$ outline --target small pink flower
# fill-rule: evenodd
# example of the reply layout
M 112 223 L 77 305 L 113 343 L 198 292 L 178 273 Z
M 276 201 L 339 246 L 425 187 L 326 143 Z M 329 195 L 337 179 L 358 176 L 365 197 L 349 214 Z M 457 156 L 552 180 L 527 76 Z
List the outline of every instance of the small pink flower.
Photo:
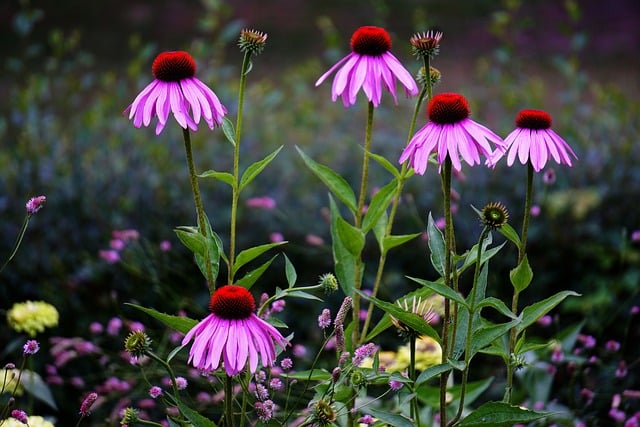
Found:
M 627 376 L 628 372 L 627 366 L 625 361 L 623 360 L 621 361 L 620 361 L 617 368 L 616 367 L 615 376 L 618 378 L 623 378 Z
M 161 396 L 162 396 L 163 392 L 162 388 L 157 386 L 152 386 L 149 390 L 149 394 L 151 398 L 156 399 Z
M 37 353 L 38 352 L 40 348 L 39 343 L 35 340 L 29 340 L 24 344 L 23 348 L 23 351 L 24 355 L 32 355 Z
M 103 332 L 104 328 L 102 324 L 98 322 L 92 322 L 89 327 L 89 329 L 90 333 L 95 335 L 99 334 Z
M 389 386 L 391 390 L 396 391 L 400 390 L 403 386 L 404 385 L 403 382 L 395 380 L 390 380 L 389 382 Z
M 20 410 L 15 409 L 11 411 L 11 417 L 15 419 L 24 424 L 28 424 L 28 418 L 26 412 Z
M 320 246 L 324 245 L 324 240 L 319 236 L 312 234 L 307 234 L 305 238 L 306 243 L 312 246 Z
M 171 242 L 167 240 L 164 240 L 160 242 L 159 247 L 162 252 L 166 252 L 170 251 L 172 247 Z
M 281 368 L 285 371 L 286 371 L 290 370 L 293 366 L 293 363 L 291 359 L 289 358 L 284 358 L 280 363 Z
M 175 379 L 178 390 L 182 390 L 186 389 L 188 385 L 188 381 L 183 377 L 180 376 Z
M 123 324 L 122 320 L 120 318 L 114 317 L 109 320 L 109 321 L 107 325 L 107 334 L 111 335 L 112 336 L 118 335 Z
M 610 340 L 605 343 L 605 347 L 607 351 L 612 352 L 617 352 L 620 348 L 621 346 L 619 342 L 614 340 Z
M 634 230 L 631 234 L 631 241 L 634 242 L 640 242 L 640 230 Z
M 89 416 L 91 412 L 91 408 L 93 404 L 94 404 L 98 397 L 98 394 L 95 392 L 91 392 L 86 396 L 82 402 L 79 412 L 81 416 Z
M 350 42 L 352 52 L 340 60 L 318 79 L 315 85 L 318 86 L 334 72 L 338 69 L 332 85 L 332 100 L 336 101 L 340 96 L 345 107 L 355 104 L 357 93 L 362 89 L 367 99 L 376 107 L 380 104 L 383 88 L 389 91 L 397 104 L 396 87 L 396 79 L 404 86 L 406 96 L 416 96 L 419 91 L 416 83 L 411 75 L 391 52 L 391 38 L 387 31 L 382 28 L 373 26 L 364 26 L 359 28 L 353 33 Z
M 251 198 L 246 201 L 246 206 L 250 208 L 259 208 L 269 210 L 273 210 L 276 206 L 276 201 L 270 197 L 265 196 L 263 197 L 257 197 Z
M 536 217 L 540 215 L 541 213 L 541 208 L 539 205 L 535 204 L 531 206 L 530 211 L 531 216 Z
M 26 208 L 28 215 L 33 215 L 37 213 L 44 205 L 46 201 L 46 197 L 44 196 L 37 196 L 37 197 L 30 198 L 26 204 Z
M 114 264 L 120 261 L 120 255 L 117 250 L 110 249 L 112 250 L 100 250 L 99 253 L 100 258 L 107 262 L 109 264 Z
M 177 51 L 175 52 L 163 52 L 156 57 L 152 65 L 153 82 L 144 88 L 129 107 L 123 112 L 131 118 L 135 127 L 149 126 L 152 118 L 157 116 L 156 135 L 160 134 L 166 124 L 170 111 L 182 129 L 196 130 L 202 117 L 212 131 L 215 126 L 220 126 L 227 111 L 213 91 L 201 81 L 195 77 L 196 67 L 194 59 L 187 52 Z
M 275 243 L 283 242 L 284 241 L 284 237 L 282 233 L 276 232 L 272 232 L 269 236 L 269 238 L 270 242 Z
M 322 329 L 325 329 L 331 325 L 331 315 L 330 310 L 325 308 L 322 312 L 318 317 L 318 327 Z
M 113 250 L 117 251 L 121 251 L 126 247 L 125 242 L 119 239 L 112 239 L 109 243 L 109 247 Z

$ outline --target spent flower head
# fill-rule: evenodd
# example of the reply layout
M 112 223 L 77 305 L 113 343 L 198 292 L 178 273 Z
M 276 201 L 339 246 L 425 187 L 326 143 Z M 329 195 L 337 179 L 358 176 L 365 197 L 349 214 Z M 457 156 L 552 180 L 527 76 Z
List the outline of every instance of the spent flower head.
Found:
M 510 166 L 514 163 L 516 156 L 523 165 L 530 163 L 537 173 L 544 168 L 547 162 L 552 157 L 557 164 L 565 164 L 570 167 L 572 166 L 572 158 L 577 159 L 576 155 L 568 144 L 556 133 L 551 129 L 552 121 L 551 117 L 546 111 L 526 109 L 519 112 L 516 118 L 516 129 L 509 134 L 504 140 L 505 146 L 501 149 L 496 151 L 489 164 L 495 165 L 506 153 L 507 157 L 507 165 Z
M 149 125 L 153 117 L 157 117 L 156 135 L 160 134 L 167 122 L 170 111 L 178 123 L 184 129 L 188 128 L 195 131 L 202 117 L 210 129 L 222 124 L 222 120 L 227 111 L 213 91 L 195 76 L 196 70 L 196 63 L 191 55 L 183 51 L 161 52 L 154 60 L 152 66 L 153 81 L 140 92 L 133 102 L 124 112 L 133 123 L 136 128 Z
M 144 356 L 148 351 L 149 353 L 152 341 L 145 332 L 138 330 L 130 333 L 125 340 L 125 349 L 132 357 L 137 358 Z
M 491 202 L 484 207 L 480 213 L 480 219 L 483 225 L 492 229 L 496 229 L 501 227 L 506 224 L 509 217 L 508 209 L 502 203 L 498 202 Z
M 128 408 L 125 408 L 122 414 L 122 418 L 120 424 L 123 425 L 132 425 L 136 423 L 140 420 L 139 416 L 139 412 L 137 409 L 130 407 L 126 407 Z
M 429 300 L 427 299 L 424 300 L 420 297 L 413 296 L 412 298 L 406 298 L 402 300 L 396 301 L 396 305 L 405 311 L 414 314 L 423 319 L 426 323 L 431 323 L 431 318 L 436 315 L 433 310 Z M 416 337 L 420 334 L 414 329 L 400 320 L 393 316 L 391 316 L 391 321 L 403 338 L 407 339 L 412 336 Z
M 441 167 L 447 158 L 450 159 L 454 170 L 460 171 L 462 166 L 460 158 L 470 165 L 480 164 L 480 153 L 489 159 L 494 155 L 489 142 L 493 142 L 497 146 L 502 148 L 504 144 L 501 138 L 492 131 L 469 118 L 470 114 L 469 104 L 464 96 L 456 93 L 444 93 L 434 96 L 430 101 L 427 108 L 429 122 L 415 134 L 400 156 L 399 163 L 404 163 L 407 159 L 417 174 L 423 175 L 426 170 L 431 153 L 436 153 L 436 160 Z
M 432 58 L 438 54 L 440 42 L 444 33 L 437 31 L 430 30 L 426 32 L 415 33 L 410 39 L 412 54 L 420 58 L 427 57 Z
M 351 37 L 350 44 L 352 52 L 340 60 L 318 79 L 315 85 L 318 86 L 331 75 L 334 71 L 338 70 L 334 79 L 332 87 L 332 100 L 336 101 L 340 96 L 345 107 L 355 104 L 357 93 L 362 89 L 367 99 L 376 107 L 380 104 L 383 88 L 389 91 L 397 104 L 396 87 L 396 79 L 404 87 L 406 96 L 415 96 L 419 92 L 416 82 L 410 74 L 390 51 L 392 43 L 390 35 L 385 29 L 374 26 L 364 26 L 357 29 Z
M 325 293 L 329 294 L 338 290 L 339 285 L 337 279 L 334 274 L 330 273 L 326 273 L 321 275 L 319 279 L 319 283 L 322 287 Z
M 43 301 L 25 301 L 27 302 L 15 303 L 7 313 L 7 318 L 9 326 L 17 332 L 24 332 L 33 337 L 38 333 L 42 332 L 47 328 L 51 328 L 58 325 L 59 318 L 59 314 L 56 308 L 52 305 Z
M 268 35 L 266 33 L 251 29 L 242 29 L 240 35 L 238 45 L 240 49 L 243 53 L 248 53 L 252 55 L 257 55 L 261 53 L 265 46 Z
M 430 85 L 432 88 L 439 84 L 441 80 L 441 72 L 436 68 L 430 65 L 430 71 L 429 75 Z M 417 78 L 419 84 L 423 86 L 427 85 L 427 77 L 424 66 L 419 69 L 416 79 Z

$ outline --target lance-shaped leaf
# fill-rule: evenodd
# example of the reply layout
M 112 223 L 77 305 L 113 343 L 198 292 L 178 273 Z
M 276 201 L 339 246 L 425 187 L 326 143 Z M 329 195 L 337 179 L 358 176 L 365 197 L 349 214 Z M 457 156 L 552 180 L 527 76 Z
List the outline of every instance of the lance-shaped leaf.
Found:
M 442 296 L 455 302 L 460 304 L 468 309 L 469 307 L 467 303 L 463 297 L 452 289 L 443 284 L 441 280 L 434 282 L 429 281 L 422 279 L 409 277 L 407 278 L 426 287 L 432 290 L 436 293 Z
M 213 170 L 208 170 L 198 175 L 198 177 L 205 178 L 211 178 L 216 179 L 222 182 L 227 184 L 233 188 L 235 184 L 233 175 L 227 172 L 220 172 Z
M 444 277 L 445 271 L 445 246 L 444 237 L 441 231 L 436 226 L 431 213 L 429 213 L 427 227 L 428 244 L 430 251 L 430 257 L 433 266 L 440 276 Z
M 247 168 L 241 177 L 240 182 L 239 191 L 241 191 L 261 173 L 264 169 L 279 153 L 283 146 L 280 147 L 263 159 L 254 163 Z
M 504 402 L 487 402 L 476 409 L 465 417 L 457 426 L 462 427 L 503 427 L 512 426 L 516 424 L 526 424 L 550 416 L 550 412 L 538 412 L 529 410 L 518 406 L 514 406 Z
M 236 280 L 236 284 L 245 288 L 250 289 L 268 268 L 276 257 L 277 254 L 257 268 L 251 271 L 244 276 L 240 279 Z
M 394 179 L 378 191 L 373 197 L 368 207 L 362 223 L 362 232 L 366 234 L 376 223 L 380 217 L 388 208 L 397 190 L 397 180 Z
M 523 259 L 519 265 L 510 271 L 510 280 L 514 288 L 518 293 L 521 292 L 529 286 L 533 277 L 533 273 L 528 261 L 528 257 L 525 255 Z
M 224 134 L 228 141 L 234 146 L 236 145 L 235 138 L 235 132 L 233 123 L 226 117 L 223 118 L 222 126 L 221 126 Z
M 330 196 L 330 202 L 331 224 L 330 229 L 332 240 L 332 249 L 335 273 L 338 279 L 339 284 L 345 295 L 352 297 L 355 287 L 354 281 L 356 265 L 356 258 L 344 245 L 338 233 L 338 221 L 341 217 L 334 199 Z
M 162 322 L 165 326 L 169 327 L 177 331 L 185 334 L 191 330 L 198 322 L 196 320 L 188 318 L 188 317 L 171 315 L 159 312 L 153 309 L 130 303 L 126 303 L 126 304 L 139 310 Z
M 336 218 L 336 229 L 338 238 L 340 239 L 342 244 L 349 252 L 352 256 L 360 256 L 365 244 L 365 236 L 361 230 L 353 226 L 341 217 Z
M 300 148 L 296 147 L 301 157 L 307 166 L 329 189 L 334 196 L 343 202 L 354 215 L 356 211 L 356 200 L 354 192 L 347 181 L 327 166 L 320 164 L 316 162 L 305 154 Z
M 216 427 L 215 423 L 202 415 L 198 412 L 192 409 L 183 403 L 178 398 L 177 404 L 180 411 L 189 421 L 191 426 L 196 427 Z
M 518 325 L 516 329 L 517 333 L 519 333 L 535 322 L 554 308 L 569 296 L 581 296 L 577 293 L 572 291 L 562 291 L 546 299 L 525 307 L 522 311 L 521 315 L 522 321 Z
M 233 266 L 232 273 L 233 271 L 232 277 L 235 277 L 235 275 L 240 268 L 272 248 L 289 243 L 285 241 L 283 242 L 275 242 L 261 245 L 257 246 L 241 251 L 237 256 Z

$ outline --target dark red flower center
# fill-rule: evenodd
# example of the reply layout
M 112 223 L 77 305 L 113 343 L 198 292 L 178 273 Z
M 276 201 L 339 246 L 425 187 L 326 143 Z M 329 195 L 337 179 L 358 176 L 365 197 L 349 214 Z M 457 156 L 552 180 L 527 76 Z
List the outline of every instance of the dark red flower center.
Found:
M 152 65 L 152 72 L 154 77 L 159 80 L 166 82 L 175 82 L 195 76 L 196 65 L 192 56 L 186 52 L 182 51 L 174 51 L 172 52 L 163 52 L 156 57 Z
M 465 97 L 456 93 L 442 93 L 434 96 L 429 103 L 427 108 L 428 118 L 433 122 L 440 125 L 457 123 L 469 117 L 470 113 L 469 105 Z
M 539 110 L 523 110 L 519 112 L 519 113 L 515 121 L 517 127 L 521 128 L 537 130 L 544 129 L 550 129 L 552 122 L 551 116 L 547 113 L 543 111 Z
M 350 41 L 352 51 L 361 55 L 374 56 L 379 56 L 391 49 L 391 38 L 387 31 L 382 28 L 374 26 L 364 26 L 357 29 L 353 34 Z
M 248 318 L 255 311 L 255 300 L 249 291 L 245 287 L 234 285 L 227 285 L 217 289 L 211 297 L 209 305 L 209 309 L 218 317 L 229 320 L 242 319 Z

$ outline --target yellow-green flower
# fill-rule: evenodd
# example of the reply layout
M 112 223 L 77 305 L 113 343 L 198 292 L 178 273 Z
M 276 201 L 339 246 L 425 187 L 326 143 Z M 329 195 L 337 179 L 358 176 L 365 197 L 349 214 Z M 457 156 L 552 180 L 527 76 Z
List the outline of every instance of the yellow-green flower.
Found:
M 55 427 L 55 425 L 49 421 L 45 420 L 42 416 L 28 416 L 28 427 Z M 7 419 L 0 421 L 1 427 L 25 427 L 25 424 L 14 418 L 7 418 Z
M 7 319 L 10 327 L 19 332 L 26 332 L 30 337 L 35 337 L 38 332 L 42 332 L 47 328 L 58 326 L 59 314 L 55 307 L 50 304 L 43 301 L 27 301 L 14 304 L 7 314 Z

